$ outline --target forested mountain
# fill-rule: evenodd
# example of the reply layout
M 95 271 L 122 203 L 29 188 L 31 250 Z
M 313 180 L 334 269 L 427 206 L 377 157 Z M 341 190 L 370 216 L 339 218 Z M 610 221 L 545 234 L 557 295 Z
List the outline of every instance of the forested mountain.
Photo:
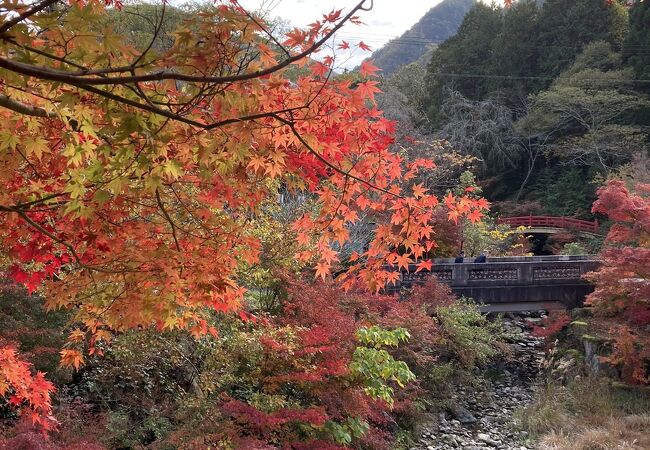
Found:
M 380 68 L 385 76 L 392 74 L 401 66 L 417 61 L 435 45 L 444 41 L 455 34 L 465 15 L 477 1 L 475 0 L 445 0 L 431 9 L 410 29 L 397 39 L 393 39 L 383 47 L 374 52 L 371 58 L 376 66 Z
M 427 67 L 418 80 L 412 68 L 404 67 L 384 83 L 387 99 L 399 99 L 394 90 L 403 93 L 404 105 L 412 105 L 423 117 L 419 131 L 447 140 L 460 154 L 477 158 L 475 171 L 486 195 L 505 213 L 540 213 L 588 218 L 597 187 L 607 178 L 636 166 L 646 167 L 650 104 L 647 94 L 649 86 L 650 7 L 647 2 L 584 0 L 548 0 L 544 2 L 521 0 L 505 8 L 481 2 L 473 6 L 464 18 L 457 32 L 434 51 Z

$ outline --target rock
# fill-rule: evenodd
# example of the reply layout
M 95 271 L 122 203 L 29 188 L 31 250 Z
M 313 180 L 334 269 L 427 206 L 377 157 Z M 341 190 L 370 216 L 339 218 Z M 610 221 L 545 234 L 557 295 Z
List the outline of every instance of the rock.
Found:
M 422 436 L 431 435 L 430 431 L 436 429 L 438 425 L 438 418 L 433 414 L 425 413 L 420 416 L 418 421 L 413 429 L 415 436 Z
M 477 419 L 465 408 L 457 404 L 452 404 L 448 409 L 451 415 L 460 423 L 464 425 L 470 425 L 476 423 Z
M 540 326 L 542 325 L 543 321 L 541 318 L 537 318 L 529 317 L 524 319 L 525 323 L 529 325 Z
M 500 443 L 493 439 L 488 435 L 484 433 L 480 433 L 477 435 L 477 439 L 491 446 L 495 447 L 499 445 L 499 444 Z
M 533 382 L 541 371 L 543 365 L 552 359 L 552 364 L 548 364 L 548 371 L 556 369 L 559 363 L 566 363 L 567 359 L 562 360 L 563 355 L 551 346 L 548 357 L 542 349 L 544 341 L 531 336 L 529 331 L 534 323 L 541 321 L 542 314 L 538 312 L 529 314 L 526 321 L 519 315 L 510 315 L 511 319 L 505 323 L 504 329 L 519 327 L 523 332 L 518 336 L 509 335 L 512 351 L 512 357 L 497 359 L 484 368 L 495 374 L 494 380 L 484 379 L 484 383 L 476 386 L 459 386 L 446 410 L 425 421 L 431 424 L 423 429 L 426 433 L 414 450 L 530 450 L 526 445 L 527 433 L 514 431 L 517 425 L 513 417 L 516 410 L 533 400 Z M 576 360 L 568 365 L 569 372 L 581 364 L 581 360 Z M 437 440 L 432 436 L 431 431 L 437 433 Z

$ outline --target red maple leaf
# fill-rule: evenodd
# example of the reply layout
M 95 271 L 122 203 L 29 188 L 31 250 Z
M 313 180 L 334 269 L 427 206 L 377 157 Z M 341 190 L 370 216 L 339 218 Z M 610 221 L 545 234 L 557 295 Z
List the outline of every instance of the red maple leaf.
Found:
M 362 41 L 360 41 L 357 45 L 359 48 L 365 51 L 371 51 L 371 47 L 366 44 Z

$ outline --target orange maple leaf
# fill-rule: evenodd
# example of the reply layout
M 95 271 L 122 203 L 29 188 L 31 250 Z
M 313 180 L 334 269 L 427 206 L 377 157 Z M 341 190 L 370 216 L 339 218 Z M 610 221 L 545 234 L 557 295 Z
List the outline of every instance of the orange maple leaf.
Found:
M 374 65 L 369 61 L 367 60 L 361 63 L 360 70 L 360 74 L 364 77 L 368 77 L 375 76 L 378 71 L 380 71 L 381 70 Z
M 448 213 L 448 219 L 452 221 L 456 224 L 458 223 L 458 218 L 460 217 L 460 213 L 456 210 L 450 210 Z
M 474 210 L 469 214 L 467 216 L 469 220 L 473 223 L 476 223 L 480 221 L 483 216 L 483 214 L 480 210 L 476 209 L 477 210 Z
M 424 187 L 422 183 L 418 184 L 415 184 L 412 189 L 413 189 L 413 194 L 416 199 L 419 198 L 423 197 L 428 190 L 429 189 Z
M 444 202 L 447 207 L 451 209 L 452 208 L 454 208 L 455 204 L 455 199 L 454 195 L 450 192 L 448 192 L 448 193 L 444 198 Z
M 316 267 L 315 278 L 321 277 L 324 281 L 330 272 L 330 264 L 324 261 L 322 261 L 318 263 L 317 262 Z
M 409 264 L 413 261 L 412 260 L 407 253 L 402 255 L 396 255 L 395 260 L 399 268 L 403 268 L 408 270 L 408 268 Z
M 424 260 L 417 264 L 417 268 L 415 272 L 416 273 L 417 273 L 424 270 L 431 271 L 432 267 L 432 260 Z
M 73 366 L 77 371 L 84 363 L 84 359 L 82 355 L 79 351 L 70 349 L 65 349 L 60 351 L 61 359 L 61 364 L 64 366 Z

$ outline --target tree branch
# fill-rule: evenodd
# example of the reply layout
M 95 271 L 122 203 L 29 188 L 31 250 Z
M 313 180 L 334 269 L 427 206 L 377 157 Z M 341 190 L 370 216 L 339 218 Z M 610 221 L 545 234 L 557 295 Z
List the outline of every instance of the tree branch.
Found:
M 12 99 L 8 96 L 4 94 L 0 94 L 0 107 L 4 107 L 18 113 L 38 117 L 53 118 L 58 116 L 54 113 L 50 112 L 43 108 L 31 105 L 26 104 Z
M 111 77 L 86 77 L 93 71 L 70 72 L 62 71 L 44 67 L 40 67 L 3 58 L 0 58 L 0 67 L 27 76 L 50 81 L 55 81 L 74 85 L 78 87 L 94 85 L 120 85 L 129 83 L 170 80 L 192 82 L 222 84 L 249 80 L 270 75 L 308 56 L 316 51 L 326 42 L 348 21 L 360 10 L 367 11 L 372 7 L 372 0 L 369 8 L 364 7 L 366 0 L 362 0 L 341 20 L 320 39 L 303 51 L 277 64 L 266 69 L 248 73 L 228 76 L 205 76 L 189 75 L 167 70 L 163 70 L 149 74 Z M 128 71 L 121 68 L 115 71 L 124 72 Z M 46 0 L 53 3 L 58 0 Z M 107 73 L 106 69 L 102 69 L 102 73 Z M 129 67 L 128 72 L 133 68 Z
M 44 1 L 35 5 L 21 14 L 9 20 L 4 22 L 0 27 L 0 35 L 4 34 L 4 33 L 17 24 L 21 22 L 51 5 L 55 3 L 60 0 L 44 0 Z
M 174 241 L 176 247 L 179 252 L 181 251 L 180 245 L 177 237 L 176 226 L 169 214 L 165 208 L 158 189 L 155 191 L 157 203 L 161 210 L 164 216 L 169 223 L 171 228 Z

